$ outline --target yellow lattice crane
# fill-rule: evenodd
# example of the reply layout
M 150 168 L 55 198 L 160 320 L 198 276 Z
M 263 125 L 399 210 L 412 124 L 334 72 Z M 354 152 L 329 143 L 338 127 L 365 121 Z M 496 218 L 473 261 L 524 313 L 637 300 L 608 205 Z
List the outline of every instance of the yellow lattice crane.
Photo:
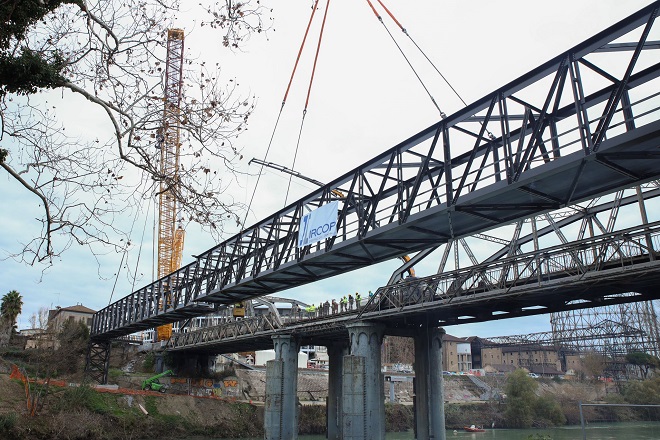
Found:
M 185 232 L 181 225 L 176 226 L 177 206 L 177 188 L 179 164 L 180 139 L 179 121 L 183 79 L 184 30 L 179 29 L 169 29 L 167 36 L 167 56 L 165 78 L 165 95 L 164 100 L 163 123 L 158 137 L 160 152 L 160 168 L 163 178 L 160 183 L 159 194 L 158 255 L 158 277 L 161 278 L 180 268 L 181 264 Z M 158 340 L 166 340 L 170 338 L 172 333 L 172 323 L 157 328 L 157 334 Z M 165 308 L 169 307 L 171 300 L 167 294 L 166 304 L 160 304 Z

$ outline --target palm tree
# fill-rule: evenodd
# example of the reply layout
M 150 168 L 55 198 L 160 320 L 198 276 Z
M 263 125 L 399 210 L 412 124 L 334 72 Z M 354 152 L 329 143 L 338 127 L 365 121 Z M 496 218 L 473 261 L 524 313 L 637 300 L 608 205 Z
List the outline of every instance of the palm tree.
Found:
M 3 296 L 1 301 L 0 310 L 1 315 L 9 321 L 10 325 L 14 328 L 18 315 L 21 313 L 23 304 L 22 297 L 18 291 L 12 290 Z

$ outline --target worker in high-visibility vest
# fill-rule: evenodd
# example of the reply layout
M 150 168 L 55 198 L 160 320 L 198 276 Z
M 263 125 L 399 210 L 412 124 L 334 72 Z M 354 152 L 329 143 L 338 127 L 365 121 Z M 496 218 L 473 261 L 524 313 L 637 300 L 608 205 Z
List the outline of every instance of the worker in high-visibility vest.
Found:
M 309 318 L 311 318 L 315 317 L 316 313 L 316 306 L 312 304 L 305 309 L 307 313 Z

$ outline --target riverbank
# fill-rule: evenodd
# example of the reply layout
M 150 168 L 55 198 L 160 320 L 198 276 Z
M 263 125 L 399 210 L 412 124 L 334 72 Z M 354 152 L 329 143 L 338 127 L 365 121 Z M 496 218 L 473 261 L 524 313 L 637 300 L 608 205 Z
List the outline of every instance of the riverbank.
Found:
M 220 398 L 157 393 L 126 389 L 108 390 L 98 390 L 88 387 L 50 386 L 47 394 L 33 417 L 28 415 L 25 388 L 21 380 L 11 379 L 7 373 L 0 373 L 0 438 L 10 440 L 89 440 L 212 438 L 263 438 L 263 403 L 231 401 Z M 502 426 L 506 405 L 498 402 L 446 403 L 445 408 L 447 430 L 460 429 L 470 424 Z M 317 403 L 301 405 L 299 430 L 301 435 L 325 433 L 325 405 Z M 386 404 L 386 427 L 388 431 L 410 431 L 414 425 L 412 405 Z M 563 406 L 569 423 L 579 425 L 578 409 L 572 400 L 581 396 L 574 394 Z M 574 415 L 570 410 L 571 406 L 575 408 Z M 579 388 L 572 387 L 573 394 Z
M 0 373 L 0 438 L 10 440 L 79 440 L 174 439 L 193 436 L 215 438 L 247 438 L 263 436 L 263 405 L 246 402 L 232 401 L 210 397 L 201 397 L 144 392 L 125 394 L 120 390 L 97 390 L 86 386 L 72 387 L 49 386 L 47 394 L 33 416 L 29 415 L 24 384 L 19 380 L 10 378 L 8 374 Z M 303 405 L 300 409 L 299 430 L 301 434 L 320 434 L 325 432 L 325 405 Z M 402 405 L 387 405 L 387 424 L 389 430 L 404 430 L 412 427 L 412 408 Z
M 33 415 L 29 415 L 25 386 L 18 380 L 8 378 L 11 361 L 0 358 L 0 378 L 0 439 L 18 440 L 61 439 L 77 439 L 106 440 L 126 439 L 237 438 L 263 437 L 263 403 L 265 391 L 265 370 L 233 370 L 208 378 L 167 377 L 161 380 L 167 387 L 166 394 L 141 390 L 141 382 L 152 374 L 141 372 L 150 366 L 147 358 L 131 355 L 113 360 L 110 375 L 111 390 L 69 386 L 73 382 L 81 382 L 81 374 L 57 377 L 61 381 L 51 383 L 40 401 L 32 401 Z M 473 424 L 487 426 L 506 427 L 506 400 L 502 394 L 507 378 L 503 376 L 486 376 L 475 382 L 467 376 L 447 376 L 444 381 L 446 428 L 460 430 L 464 426 Z M 594 402 L 620 397 L 615 386 L 602 383 L 538 379 L 536 393 L 540 396 L 549 395 L 559 403 L 569 425 L 580 425 L 578 402 Z M 301 401 L 299 434 L 323 434 L 326 428 L 324 403 L 327 395 L 327 371 L 301 369 L 298 378 L 298 397 Z M 412 430 L 414 421 L 413 408 L 412 376 L 399 375 L 396 382 L 385 382 L 386 401 L 393 397 L 396 403 L 386 405 L 386 428 L 388 432 Z M 585 408 L 588 420 L 596 420 L 594 408 Z M 534 419 L 533 427 L 546 427 L 542 419 Z M 635 420 L 635 417 L 625 418 L 617 416 L 619 420 Z M 31 383 L 32 391 L 40 387 Z M 29 370 L 29 362 L 23 362 Z

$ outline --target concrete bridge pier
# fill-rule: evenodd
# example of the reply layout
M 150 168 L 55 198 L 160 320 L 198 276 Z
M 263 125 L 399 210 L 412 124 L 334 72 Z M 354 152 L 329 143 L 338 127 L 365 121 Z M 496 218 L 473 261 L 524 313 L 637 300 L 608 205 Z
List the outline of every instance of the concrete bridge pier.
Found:
M 347 325 L 350 344 L 350 355 L 343 357 L 343 376 L 342 428 L 343 440 L 384 440 L 385 434 L 384 383 L 381 368 L 381 347 L 384 331 L 384 325 L 367 322 L 358 322 Z
M 415 347 L 415 382 L 416 440 L 445 440 L 446 436 L 445 426 L 442 366 L 442 337 L 445 333 L 445 329 L 423 326 L 416 333 L 414 337 Z
M 342 429 L 342 399 L 343 359 L 348 353 L 348 347 L 346 343 L 342 342 L 336 342 L 327 346 L 328 356 L 329 357 L 328 394 L 326 405 L 327 425 L 327 438 L 330 440 L 343 440 Z
M 276 360 L 267 361 L 266 378 L 266 392 L 264 422 L 266 440 L 296 440 L 298 436 L 298 405 L 297 394 L 298 360 L 299 343 L 292 335 L 277 335 L 273 337 Z

